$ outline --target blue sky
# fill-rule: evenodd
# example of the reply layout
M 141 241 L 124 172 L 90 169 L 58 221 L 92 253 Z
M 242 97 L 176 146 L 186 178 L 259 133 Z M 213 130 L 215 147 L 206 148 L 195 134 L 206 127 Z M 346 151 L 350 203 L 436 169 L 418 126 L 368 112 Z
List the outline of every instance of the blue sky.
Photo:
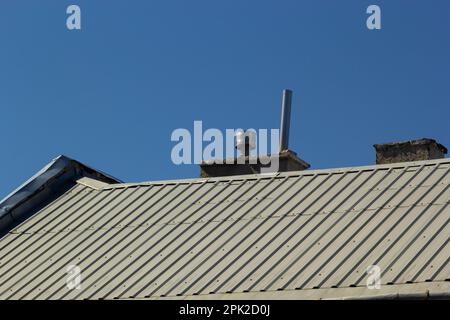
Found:
M 373 164 L 375 160 L 374 143 L 430 137 L 450 147 L 449 123 L 450 113 L 450 4 L 448 0 L 418 1 L 310 0 L 188 0 L 112 1 L 56 0 L 28 1 L 17 0 L 0 2 L 0 138 L 2 149 L 0 160 L 0 199 L 59 154 L 66 155 L 129 182 L 193 177 L 199 176 L 197 165 L 174 166 L 169 155 L 174 144 L 169 139 L 175 128 L 192 129 L 194 120 L 202 120 L 205 128 L 278 128 L 280 120 L 281 89 L 291 88 L 294 92 L 291 126 L 290 147 L 315 168 L 325 168 Z M 71 4 L 80 5 L 82 13 L 82 31 L 69 31 L 66 27 L 66 7 Z M 370 31 L 366 28 L 366 8 L 371 4 L 380 5 L 382 12 L 382 30 Z

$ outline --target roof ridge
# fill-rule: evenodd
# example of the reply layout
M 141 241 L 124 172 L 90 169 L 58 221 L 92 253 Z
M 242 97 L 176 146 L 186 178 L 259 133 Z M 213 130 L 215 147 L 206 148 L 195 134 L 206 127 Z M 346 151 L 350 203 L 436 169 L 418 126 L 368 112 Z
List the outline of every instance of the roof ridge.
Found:
M 320 174 L 341 173 L 356 171 L 375 170 L 385 170 L 393 168 L 403 169 L 409 167 L 416 166 L 420 166 L 424 164 L 429 165 L 446 163 L 450 163 L 450 158 L 441 158 L 443 159 L 423 160 L 417 161 L 375 165 L 357 166 L 334 168 L 326 168 L 309 170 L 282 172 L 278 172 L 259 174 L 240 175 L 219 177 L 174 179 L 149 181 L 126 183 L 110 184 L 104 187 L 105 190 L 130 187 L 135 187 L 151 185 L 159 185 L 203 183 L 216 182 L 221 181 L 225 182 L 230 181 L 230 182 L 242 180 L 254 180 L 269 179 L 274 177 L 278 177 L 303 176 Z

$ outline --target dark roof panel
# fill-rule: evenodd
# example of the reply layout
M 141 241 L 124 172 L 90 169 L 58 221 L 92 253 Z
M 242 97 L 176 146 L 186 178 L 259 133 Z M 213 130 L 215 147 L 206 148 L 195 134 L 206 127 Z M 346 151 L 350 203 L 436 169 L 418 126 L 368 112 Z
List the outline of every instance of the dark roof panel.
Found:
M 27 217 L 29 213 L 38 208 L 45 205 L 50 201 L 58 197 L 66 190 L 75 184 L 77 180 L 83 177 L 90 177 L 106 183 L 119 183 L 121 181 L 97 170 L 91 168 L 75 160 L 69 158 L 63 155 L 60 155 L 48 164 L 32 177 L 11 193 L 0 201 L 0 232 L 8 231 L 11 226 Z

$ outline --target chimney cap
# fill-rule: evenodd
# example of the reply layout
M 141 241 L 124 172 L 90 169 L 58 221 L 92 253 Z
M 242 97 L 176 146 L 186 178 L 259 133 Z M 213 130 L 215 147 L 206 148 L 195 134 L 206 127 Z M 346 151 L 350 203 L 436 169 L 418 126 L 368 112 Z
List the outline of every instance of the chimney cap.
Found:
M 433 139 L 427 138 L 422 138 L 422 139 L 393 142 L 386 143 L 380 144 L 375 144 L 373 145 L 377 151 L 379 151 L 398 146 L 398 147 L 402 147 L 410 145 L 413 146 L 423 145 L 436 144 L 440 151 L 444 153 L 445 154 L 449 153 L 448 152 L 447 148 Z
M 379 164 L 396 163 L 401 162 L 414 161 L 429 160 L 443 158 L 448 151 L 446 147 L 432 139 L 424 138 L 423 139 L 395 142 L 380 144 L 373 144 L 376 151 L 376 163 Z

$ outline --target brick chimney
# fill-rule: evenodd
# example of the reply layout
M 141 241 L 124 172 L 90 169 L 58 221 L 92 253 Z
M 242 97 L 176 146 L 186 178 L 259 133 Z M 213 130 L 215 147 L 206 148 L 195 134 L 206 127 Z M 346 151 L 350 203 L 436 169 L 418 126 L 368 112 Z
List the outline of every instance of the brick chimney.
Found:
M 374 147 L 376 151 L 376 164 L 385 164 L 403 162 L 413 161 L 428 160 L 444 158 L 447 152 L 447 148 L 432 139 L 424 138 L 423 139 L 379 144 L 375 144 Z

